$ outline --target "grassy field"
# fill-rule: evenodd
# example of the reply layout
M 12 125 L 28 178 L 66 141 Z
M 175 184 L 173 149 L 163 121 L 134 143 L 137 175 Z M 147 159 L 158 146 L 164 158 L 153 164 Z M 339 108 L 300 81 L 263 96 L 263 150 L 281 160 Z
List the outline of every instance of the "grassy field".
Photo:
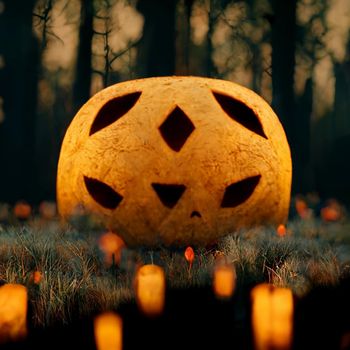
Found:
M 336 286 L 341 280 L 350 276 L 350 222 L 343 209 L 341 217 L 331 222 L 314 215 L 304 218 L 297 215 L 286 225 L 287 233 L 282 237 L 278 236 L 273 228 L 259 228 L 235 233 L 219 241 L 218 245 L 209 249 L 195 248 L 195 259 L 190 271 L 182 249 L 172 250 L 161 248 L 155 250 L 143 249 L 123 249 L 120 264 L 105 265 L 103 252 L 99 249 L 98 240 L 103 231 L 97 230 L 85 221 L 80 222 L 77 229 L 68 224 L 61 224 L 57 218 L 47 220 L 35 215 L 24 221 L 12 217 L 0 226 L 0 283 L 19 283 L 27 286 L 30 300 L 31 322 L 36 327 L 47 327 L 57 324 L 68 324 L 74 319 L 91 315 L 103 310 L 118 309 L 119 305 L 134 301 L 133 280 L 136 268 L 143 264 L 154 263 L 163 267 L 166 273 L 168 289 L 185 289 L 211 286 L 213 270 L 218 259 L 224 256 L 227 262 L 235 267 L 237 274 L 237 290 L 247 288 L 263 281 L 291 288 L 296 297 L 301 298 L 315 288 L 321 286 Z M 33 283 L 33 271 L 41 271 L 42 277 L 40 283 Z

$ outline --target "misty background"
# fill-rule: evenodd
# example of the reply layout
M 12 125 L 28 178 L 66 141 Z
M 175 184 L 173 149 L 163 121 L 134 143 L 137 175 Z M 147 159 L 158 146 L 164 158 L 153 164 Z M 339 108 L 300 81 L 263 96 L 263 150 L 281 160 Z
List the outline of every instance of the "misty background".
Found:
M 293 194 L 317 192 L 323 198 L 334 197 L 350 205 L 350 1 L 344 0 L 119 0 L 0 0 L 0 202 L 13 203 L 22 198 L 35 205 L 41 201 L 55 199 L 56 170 L 60 147 L 66 129 L 77 111 L 92 95 L 105 87 L 122 81 L 145 77 L 169 75 L 196 75 L 231 80 L 254 90 L 271 104 L 284 126 L 291 148 L 293 160 Z

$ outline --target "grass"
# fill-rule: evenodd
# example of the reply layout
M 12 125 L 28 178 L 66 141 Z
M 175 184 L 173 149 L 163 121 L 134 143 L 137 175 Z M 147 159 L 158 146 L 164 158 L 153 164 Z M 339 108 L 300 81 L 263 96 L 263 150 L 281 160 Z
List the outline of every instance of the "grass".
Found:
M 350 222 L 345 216 L 341 220 L 330 223 L 317 218 L 301 219 L 297 217 L 287 224 L 288 231 L 286 237 L 278 237 L 275 230 L 270 228 L 258 228 L 235 233 L 219 241 L 216 247 L 209 249 L 199 248 L 195 249 L 195 260 L 190 271 L 183 250 L 171 250 L 160 248 L 154 250 L 144 249 L 124 249 L 119 266 L 105 267 L 103 252 L 99 250 L 97 241 L 101 232 L 92 227 L 80 225 L 79 230 L 68 224 L 62 224 L 57 219 L 45 220 L 35 217 L 25 222 L 8 221 L 0 227 L 0 283 L 20 283 L 28 288 L 31 322 L 34 327 L 46 327 L 68 324 L 78 317 L 85 317 L 104 310 L 117 309 L 120 305 L 134 300 L 133 285 L 133 277 L 138 265 L 145 263 L 156 263 L 165 269 L 168 289 L 183 289 L 210 286 L 214 267 L 220 257 L 224 256 L 227 262 L 234 265 L 237 273 L 237 288 L 247 288 L 261 282 L 269 282 L 279 286 L 286 286 L 292 289 L 295 296 L 301 298 L 315 288 L 322 286 L 336 286 L 342 279 L 350 276 Z M 34 271 L 42 271 L 42 281 L 38 284 L 34 284 L 32 276 Z

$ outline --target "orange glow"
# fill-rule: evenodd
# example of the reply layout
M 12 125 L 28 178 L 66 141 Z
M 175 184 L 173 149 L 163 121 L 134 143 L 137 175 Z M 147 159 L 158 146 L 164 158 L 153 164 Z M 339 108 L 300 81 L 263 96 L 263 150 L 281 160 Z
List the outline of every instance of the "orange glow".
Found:
M 135 280 L 136 299 L 139 309 L 146 315 L 151 317 L 160 315 L 163 311 L 165 300 L 165 275 L 163 269 L 159 266 L 149 264 L 151 265 L 145 265 L 138 269 Z
M 17 284 L 6 284 L 0 288 L 0 343 L 4 343 L 10 341 L 15 341 L 23 339 L 27 334 L 27 327 L 26 323 L 27 313 L 27 290 L 24 286 Z
M 225 252 L 223 252 L 219 250 L 215 250 L 214 254 L 213 252 L 213 256 L 215 260 L 215 261 L 220 262 L 224 262 L 226 261 L 226 257 L 224 253 Z
M 184 255 L 186 260 L 188 261 L 191 266 L 192 264 L 195 256 L 193 248 L 190 246 L 188 246 L 185 251 Z
M 252 324 L 255 347 L 256 350 L 267 350 L 271 349 L 282 350 L 287 350 L 291 348 L 293 328 L 293 296 L 291 290 L 286 288 L 279 288 L 269 284 L 260 284 L 253 288 L 251 292 L 252 306 Z
M 286 236 L 287 231 L 285 225 L 281 224 L 277 227 L 277 234 L 279 237 L 283 237 Z
M 335 200 L 330 200 L 327 206 L 321 209 L 321 216 L 324 221 L 329 222 L 334 222 L 340 220 L 342 217 L 342 209 L 339 203 Z
M 54 219 L 57 213 L 56 203 L 47 201 L 44 201 L 40 203 L 39 207 L 39 211 L 42 218 L 49 220 Z
M 94 320 L 94 331 L 96 347 L 97 350 L 122 350 L 122 341 L 123 327 L 122 320 L 120 316 L 112 312 L 107 312 L 97 316 Z
M 225 264 L 218 266 L 214 269 L 213 282 L 213 288 L 215 295 L 219 298 L 225 299 L 230 298 L 233 294 L 236 284 L 236 272 L 234 266 Z
M 31 280 L 34 284 L 40 284 L 40 283 L 42 279 L 42 273 L 39 271 L 35 271 L 32 273 Z
M 311 211 L 308 206 L 306 202 L 302 199 L 300 198 L 296 198 L 295 201 L 295 207 L 298 214 L 302 219 L 306 219 L 310 217 L 311 215 Z
M 119 236 L 114 233 L 109 231 L 101 236 L 98 243 L 101 250 L 104 253 L 105 263 L 107 266 L 111 266 L 113 262 L 113 257 L 116 264 L 120 263 L 122 249 L 126 247 L 124 242 Z
M 27 202 L 23 201 L 20 201 L 16 203 L 14 207 L 14 215 L 19 219 L 23 219 L 21 220 L 27 219 L 30 217 L 31 213 L 31 207 Z
M 345 333 L 344 333 L 341 338 L 340 343 L 340 350 L 346 350 L 350 349 L 350 331 L 349 331 Z

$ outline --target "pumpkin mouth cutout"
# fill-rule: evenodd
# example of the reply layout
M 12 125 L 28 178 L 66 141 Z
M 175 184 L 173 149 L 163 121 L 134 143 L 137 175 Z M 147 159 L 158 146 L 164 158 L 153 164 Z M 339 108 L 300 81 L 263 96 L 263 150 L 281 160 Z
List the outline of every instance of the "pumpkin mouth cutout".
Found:
M 166 184 L 152 183 L 152 186 L 158 197 L 164 206 L 165 206 L 171 209 L 172 208 L 176 205 L 179 200 L 184 192 L 186 188 L 186 186 L 179 184 Z
M 232 208 L 237 206 L 243 203 L 252 195 L 254 191 L 261 179 L 261 175 L 256 175 L 232 184 L 226 187 L 224 195 L 221 204 L 221 208 Z
M 190 216 L 190 218 L 192 218 L 196 217 L 200 218 L 203 216 L 197 211 L 193 211 Z

